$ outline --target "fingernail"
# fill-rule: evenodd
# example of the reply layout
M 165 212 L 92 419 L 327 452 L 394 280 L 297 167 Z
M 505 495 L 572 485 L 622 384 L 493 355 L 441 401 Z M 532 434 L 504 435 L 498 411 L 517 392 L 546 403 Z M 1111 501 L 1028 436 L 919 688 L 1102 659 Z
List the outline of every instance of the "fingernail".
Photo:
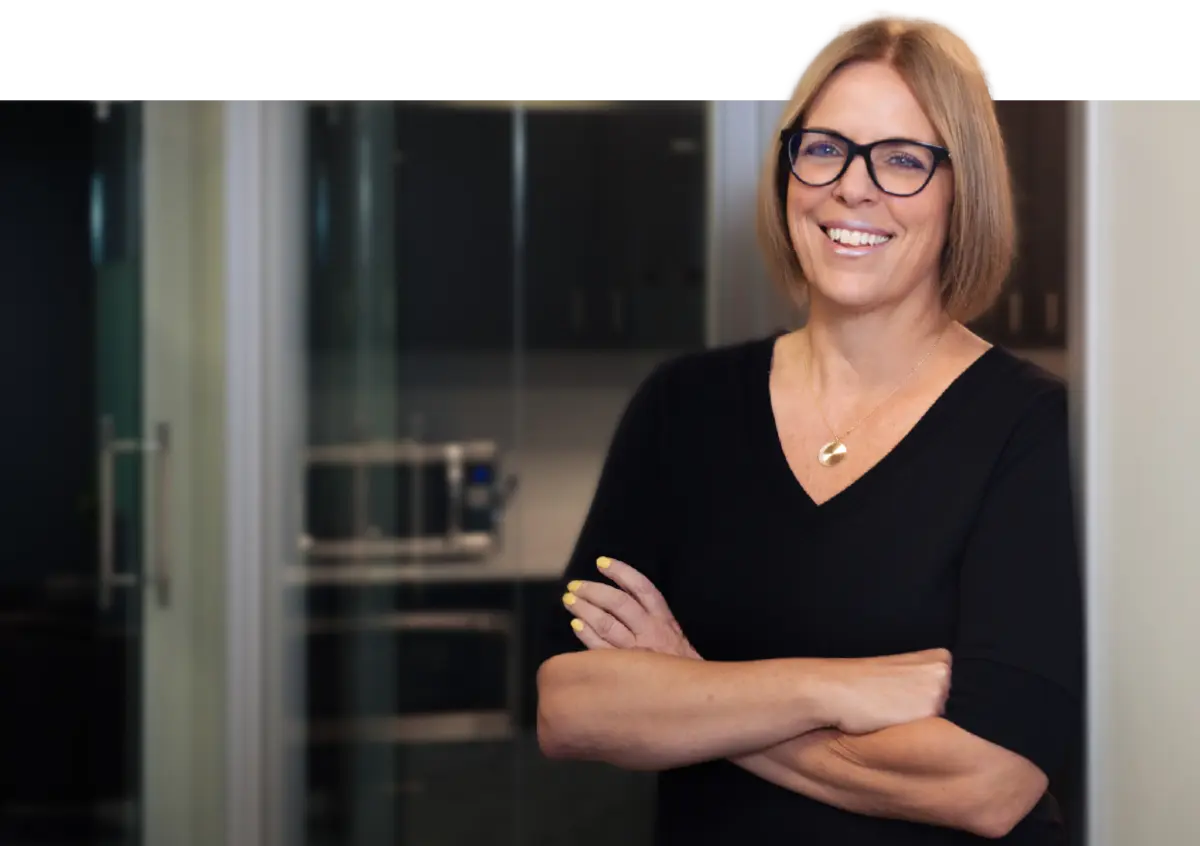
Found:
M 567 589 L 569 592 L 574 593 L 581 587 L 582 581 L 578 580 L 574 580 L 568 584 Z
M 583 621 L 577 618 L 573 618 L 571 621 L 571 626 L 577 633 L 583 630 L 584 625 Z
M 577 599 L 572 593 L 568 593 L 563 595 L 563 600 L 564 604 L 568 605 L 573 605 Z
M 611 559 L 605 556 L 602 556 L 597 559 L 597 564 L 598 568 L 603 569 L 607 569 L 611 563 Z

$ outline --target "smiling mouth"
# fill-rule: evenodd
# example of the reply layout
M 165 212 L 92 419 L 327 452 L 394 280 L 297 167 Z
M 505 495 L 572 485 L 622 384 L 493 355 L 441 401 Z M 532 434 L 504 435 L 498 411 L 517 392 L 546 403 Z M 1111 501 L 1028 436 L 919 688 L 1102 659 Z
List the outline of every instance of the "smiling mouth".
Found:
M 890 241 L 894 236 L 851 229 L 839 228 L 831 228 L 820 225 L 821 230 L 829 240 L 840 246 L 863 249 L 880 246 Z

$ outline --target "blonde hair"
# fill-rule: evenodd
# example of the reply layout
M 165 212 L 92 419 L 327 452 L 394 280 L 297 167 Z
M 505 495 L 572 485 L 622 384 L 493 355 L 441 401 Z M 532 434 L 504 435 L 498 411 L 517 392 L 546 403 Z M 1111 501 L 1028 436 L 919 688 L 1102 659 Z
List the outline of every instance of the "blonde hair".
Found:
M 792 170 L 780 134 L 801 122 L 824 86 L 836 72 L 852 62 L 885 61 L 903 78 L 951 154 L 954 196 L 946 242 L 940 262 L 942 304 L 953 318 L 967 323 L 985 312 L 997 299 L 1014 258 L 1016 237 L 1011 181 L 1003 140 L 983 71 L 973 53 L 960 38 L 941 25 L 923 21 L 884 18 L 869 21 L 843 33 L 826 46 L 804 72 L 782 117 L 766 161 L 759 188 L 758 225 L 760 245 L 772 276 L 793 299 L 807 290 L 807 283 L 792 243 L 787 223 L 786 194 Z

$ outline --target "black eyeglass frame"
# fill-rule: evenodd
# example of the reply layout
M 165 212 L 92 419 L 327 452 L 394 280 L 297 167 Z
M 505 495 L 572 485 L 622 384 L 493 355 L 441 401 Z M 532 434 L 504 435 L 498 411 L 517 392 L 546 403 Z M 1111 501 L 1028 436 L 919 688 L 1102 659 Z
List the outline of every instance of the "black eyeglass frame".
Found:
M 904 138 L 885 138 L 865 144 L 860 144 L 835 131 L 814 127 L 785 129 L 780 134 L 781 154 L 787 162 L 790 173 L 801 183 L 810 187 L 823 187 L 833 184 L 842 178 L 856 157 L 862 156 L 872 181 L 879 190 L 891 196 L 911 198 L 925 189 L 937 171 L 939 165 L 951 160 L 951 152 L 945 147 Z M 918 146 L 931 152 L 934 156 L 934 163 L 922 185 L 912 192 L 902 193 L 889 191 L 882 186 L 877 176 L 871 154 L 876 147 L 887 144 L 904 144 Z M 828 136 L 846 144 L 847 153 L 841 167 L 835 176 L 821 183 L 815 183 L 802 179 L 796 171 L 793 141 L 802 137 L 806 134 L 818 134 Z

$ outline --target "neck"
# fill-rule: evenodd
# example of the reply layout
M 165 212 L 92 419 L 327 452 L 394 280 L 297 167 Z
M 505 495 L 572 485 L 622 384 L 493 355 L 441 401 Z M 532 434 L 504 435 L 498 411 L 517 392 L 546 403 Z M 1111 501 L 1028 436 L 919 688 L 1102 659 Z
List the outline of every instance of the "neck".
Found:
M 892 307 L 865 312 L 849 312 L 815 295 L 810 302 L 809 320 L 804 332 L 808 363 L 815 388 L 823 392 L 863 394 L 889 389 L 906 376 L 931 348 L 950 323 L 935 293 L 931 299 L 911 297 Z

